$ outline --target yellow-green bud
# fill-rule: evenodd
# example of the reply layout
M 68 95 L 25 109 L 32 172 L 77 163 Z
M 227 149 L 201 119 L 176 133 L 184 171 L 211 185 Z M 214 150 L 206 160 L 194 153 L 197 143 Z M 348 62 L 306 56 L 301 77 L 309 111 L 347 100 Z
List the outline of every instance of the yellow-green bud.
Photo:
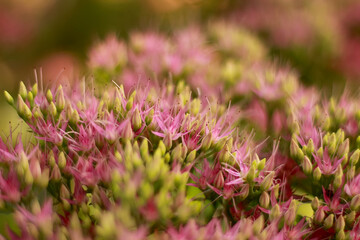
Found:
M 212 136 L 211 132 L 208 134 L 203 138 L 201 148 L 205 151 L 209 149 L 212 144 Z
M 18 112 L 20 116 L 26 120 L 27 120 L 31 119 L 32 115 L 32 112 L 31 111 L 24 101 L 20 95 L 18 95 Z
M 315 181 L 319 181 L 320 180 L 322 175 L 321 171 L 319 167 L 316 167 L 313 172 L 313 177 Z
M 253 166 L 251 166 L 246 176 L 246 178 L 247 182 L 251 183 L 255 179 L 256 171 L 255 167 Z
M 325 218 L 323 225 L 325 229 L 328 229 L 332 227 L 333 225 L 334 220 L 334 216 L 335 215 L 331 214 L 329 216 Z
M 325 217 L 325 214 L 323 209 L 322 208 L 318 208 L 316 212 L 315 211 L 314 222 L 317 224 L 321 224 L 323 221 Z
M 294 224 L 295 220 L 297 207 L 296 204 L 296 200 L 292 200 L 290 205 L 287 211 L 286 211 L 284 216 L 285 224 L 290 225 L 290 226 Z
M 260 197 L 259 202 L 259 203 L 261 207 L 266 208 L 269 206 L 270 201 L 270 197 L 268 193 L 264 191 L 264 193 L 263 191 Z
M 271 221 L 279 217 L 280 217 L 281 213 L 280 208 L 281 207 L 277 204 L 271 209 L 269 217 L 270 221 Z
M 275 173 L 273 170 L 272 172 L 267 175 L 263 180 L 260 185 L 260 189 L 263 191 L 267 191 L 271 186 L 273 182 L 273 180 Z
M 312 165 L 310 159 L 306 156 L 305 156 L 302 164 L 302 168 L 303 170 L 306 175 L 310 175 L 311 174 L 313 169 L 312 170 Z
M 359 159 L 360 154 L 360 150 L 358 149 L 357 148 L 351 156 L 350 159 L 350 164 L 352 165 L 356 165 Z
M 66 158 L 64 152 L 60 152 L 58 159 L 58 165 L 60 169 L 64 169 L 66 166 Z
M 352 226 L 355 221 L 356 215 L 356 211 L 351 211 L 350 213 L 345 216 L 345 220 L 347 225 L 350 226 Z
M 49 103 L 53 101 L 53 95 L 50 89 L 48 89 L 46 93 L 46 98 Z
M 49 114 L 54 117 L 57 115 L 57 110 L 55 104 L 52 102 L 51 102 L 48 107 Z
M 38 90 L 38 85 L 36 82 L 33 86 L 31 91 L 34 97 L 37 96 Z
M 134 131 L 136 131 L 140 129 L 142 125 L 142 121 L 139 110 L 138 109 L 137 107 L 135 110 L 135 111 L 132 116 L 131 120 Z
M 24 101 L 27 97 L 27 89 L 23 82 L 21 81 L 20 83 L 19 94 L 22 98 Z
M 335 230 L 338 232 L 342 230 L 344 230 L 345 226 L 345 221 L 343 216 L 341 215 L 336 219 L 335 226 Z
M 345 240 L 346 238 L 346 236 L 344 230 L 339 231 L 336 235 L 336 240 Z
M 253 231 L 255 234 L 259 234 L 263 229 L 265 220 L 264 222 L 264 216 L 262 214 L 254 221 L 253 226 Z
M 191 163 L 195 160 L 196 156 L 196 150 L 192 150 L 188 155 L 186 159 L 187 164 L 188 163 Z
M 319 200 L 316 196 L 312 201 L 311 206 L 314 211 L 315 211 L 319 208 L 320 204 Z
M 56 106 L 58 111 L 60 112 L 64 109 L 65 105 L 65 99 L 63 91 L 62 85 L 59 85 L 59 86 L 56 92 Z
M 355 196 L 354 196 L 352 200 L 351 199 L 350 207 L 352 210 L 357 211 L 359 209 L 360 205 L 360 194 L 359 194 Z
M 9 104 L 13 106 L 14 106 L 14 100 L 12 96 L 11 96 L 9 92 L 5 91 L 4 90 L 4 95 L 6 100 L 8 103 Z

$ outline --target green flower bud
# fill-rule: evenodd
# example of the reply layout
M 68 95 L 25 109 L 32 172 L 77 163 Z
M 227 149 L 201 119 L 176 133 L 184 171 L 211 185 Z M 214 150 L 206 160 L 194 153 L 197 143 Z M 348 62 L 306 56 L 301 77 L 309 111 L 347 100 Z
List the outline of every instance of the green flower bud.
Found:
M 254 166 L 253 166 L 251 167 L 250 168 L 246 176 L 246 178 L 247 182 L 252 183 L 256 176 L 256 170 Z
M 211 132 L 208 134 L 203 138 L 201 148 L 205 151 L 209 149 L 212 144 L 212 136 Z
M 238 196 L 239 196 L 240 199 L 243 200 L 248 197 L 249 192 L 250 188 L 249 184 L 245 184 L 242 188 Z
M 9 104 L 13 106 L 14 106 L 14 100 L 12 96 L 6 91 L 4 91 L 4 95 L 6 100 L 8 103 Z
M 280 188 L 279 184 L 276 184 L 273 188 L 273 192 L 276 199 L 278 199 L 279 195 L 279 188 Z
M 260 189 L 263 191 L 267 191 L 271 186 L 273 184 L 273 180 L 275 173 L 273 170 L 272 172 L 267 175 L 263 180 L 260 185 Z
M 171 154 L 171 158 L 175 161 L 182 161 L 182 144 L 178 144 L 172 151 Z
M 21 117 L 26 121 L 32 118 L 32 113 L 31 111 L 24 101 L 20 95 L 18 95 L 18 112 L 20 116 Z
M 53 101 L 53 95 L 50 89 L 48 89 L 46 94 L 46 98 L 49 103 Z
M 296 200 L 292 200 L 290 205 L 288 209 L 285 213 L 284 218 L 286 224 L 290 226 L 294 224 L 295 222 L 296 212 L 297 208 L 296 204 Z
M 260 206 L 264 208 L 268 208 L 270 202 L 270 198 L 268 193 L 264 191 L 261 195 L 259 201 Z
M 342 176 L 340 175 L 335 175 L 334 182 L 333 180 L 333 185 L 334 189 L 337 189 L 341 186 L 342 182 Z
M 319 200 L 316 196 L 312 201 L 311 206 L 314 211 L 315 211 L 319 208 L 320 204 Z
M 33 106 L 34 102 L 34 97 L 32 93 L 33 92 L 28 92 L 28 94 L 27 98 L 31 106 Z
M 65 105 L 65 99 L 63 91 L 62 85 L 59 85 L 59 86 L 56 92 L 56 107 L 59 112 L 60 112 L 64 109 Z
M 323 225 L 325 229 L 328 229 L 332 227 L 333 225 L 334 220 L 334 216 L 335 215 L 331 214 L 329 216 L 325 218 Z
M 351 211 L 350 213 L 345 216 L 345 220 L 347 225 L 350 226 L 352 226 L 355 221 L 356 215 L 356 211 Z
M 335 230 L 338 232 L 344 230 L 345 226 L 345 221 L 343 216 L 341 215 L 336 219 L 335 226 Z
M 323 147 L 321 147 L 317 150 L 316 155 L 321 158 L 323 157 Z
M 145 118 L 145 121 L 146 125 L 150 125 L 153 119 L 154 113 L 154 109 L 151 109 Z
M 252 227 L 253 225 L 253 231 L 256 236 L 258 234 L 263 230 L 264 226 L 264 217 L 262 214 L 254 221 Z
M 312 166 L 311 162 L 307 156 L 305 156 L 303 161 L 302 164 L 302 168 L 304 172 L 306 175 L 310 175 L 311 174 L 313 169 L 312 170 Z
M 190 110 L 191 114 L 196 115 L 198 114 L 201 108 L 201 103 L 200 99 L 196 98 L 197 99 L 193 99 L 191 102 L 190 106 Z
M 25 182 L 28 186 L 29 185 L 33 184 L 34 179 L 32 174 L 30 170 L 28 169 L 29 170 L 25 170 Z
M 314 143 L 312 139 L 310 138 L 307 145 L 307 152 L 305 152 L 309 155 L 307 156 L 310 156 L 314 153 L 315 149 Z
M 269 217 L 270 221 L 271 221 L 278 218 L 278 216 L 279 218 L 281 214 L 280 207 L 277 203 L 271 210 L 270 213 Z
M 31 91 L 34 97 L 37 96 L 38 90 L 38 85 L 36 82 L 33 86 Z
M 345 240 L 346 238 L 346 236 L 344 230 L 339 231 L 336 235 L 336 240 Z
M 165 155 L 166 151 L 166 147 L 163 141 L 161 140 L 160 140 L 158 145 L 158 149 L 160 150 L 161 155 Z
M 66 166 L 66 158 L 64 152 L 60 152 L 59 156 L 58 157 L 58 165 L 60 169 L 64 169 Z
M 358 149 L 357 148 L 351 156 L 350 159 L 350 163 L 352 166 L 356 165 L 359 159 L 360 154 L 360 150 Z
M 64 199 L 70 199 L 70 193 L 68 189 L 66 188 L 64 184 L 61 184 L 60 191 L 60 197 Z
M 196 156 L 196 150 L 195 149 L 191 151 L 188 155 L 186 159 L 187 164 L 188 163 L 191 163 L 195 160 Z
M 319 167 L 316 167 L 313 172 L 313 177 L 315 181 L 320 181 L 322 175 L 321 171 Z
M 37 119 L 42 119 L 43 117 L 43 115 L 39 107 L 40 106 L 36 106 L 34 107 L 32 112 L 34 117 Z
M 129 111 L 131 110 L 133 106 L 134 100 L 136 93 L 136 91 L 134 91 L 129 98 L 126 105 L 126 110 Z
M 346 140 L 342 142 L 338 148 L 338 152 L 337 152 L 339 157 L 343 157 L 344 155 L 349 153 L 349 139 L 347 138 Z
M 359 194 L 355 196 L 354 196 L 352 200 L 351 199 L 350 207 L 352 210 L 357 211 L 359 209 L 360 205 L 360 194 Z
M 55 165 L 52 170 L 51 175 L 51 179 L 56 180 L 54 181 L 59 181 L 61 178 L 61 173 L 59 168 L 58 165 Z
M 135 131 L 136 131 L 140 129 L 142 125 L 142 121 L 139 110 L 137 109 L 139 108 L 136 108 L 134 114 L 132 116 L 131 120 L 134 132 Z
M 27 97 L 27 89 L 24 83 L 21 81 L 20 83 L 19 94 L 24 101 Z
M 51 116 L 56 117 L 57 113 L 57 110 L 55 104 L 52 102 L 51 102 L 48 107 L 48 111 Z
M 295 159 L 296 161 L 301 162 L 302 162 L 304 158 L 304 154 L 302 150 L 300 148 L 298 144 L 295 139 L 292 139 L 291 142 L 290 149 L 290 153 L 291 157 Z
M 259 171 L 263 170 L 266 164 L 266 158 L 262 158 L 264 159 L 261 159 L 257 167 L 257 168 Z

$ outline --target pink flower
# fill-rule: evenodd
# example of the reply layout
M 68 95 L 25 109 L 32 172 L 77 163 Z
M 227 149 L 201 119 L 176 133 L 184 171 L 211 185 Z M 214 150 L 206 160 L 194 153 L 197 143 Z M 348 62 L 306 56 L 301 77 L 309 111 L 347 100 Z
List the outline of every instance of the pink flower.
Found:
M 330 175 L 335 173 L 336 170 L 341 163 L 343 159 L 341 158 L 339 159 L 335 158 L 331 159 L 328 153 L 328 149 L 326 148 L 325 148 L 323 153 L 323 157 L 321 158 L 315 154 L 313 154 L 315 160 L 323 175 Z
M 345 185 L 344 190 L 348 195 L 352 197 L 360 193 L 360 174 L 353 179 Z

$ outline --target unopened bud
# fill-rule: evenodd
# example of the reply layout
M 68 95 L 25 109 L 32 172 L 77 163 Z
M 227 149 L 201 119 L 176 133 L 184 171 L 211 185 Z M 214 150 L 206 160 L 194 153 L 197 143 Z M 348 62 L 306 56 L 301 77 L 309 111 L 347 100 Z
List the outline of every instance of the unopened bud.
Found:
M 60 169 L 64 169 L 66 166 L 66 158 L 64 152 L 60 152 L 58 159 L 58 165 Z
M 267 191 L 271 186 L 273 184 L 273 180 L 275 173 L 273 170 L 272 172 L 265 177 L 260 185 L 260 189 L 263 191 Z
M 261 159 L 257 167 L 257 168 L 260 172 L 263 168 L 264 170 L 264 168 L 266 164 L 266 158 L 262 158 L 264 159 Z
M 358 195 L 354 196 L 352 200 L 351 199 L 350 207 L 352 210 L 357 211 L 359 209 L 360 205 L 360 194 L 356 194 Z
M 188 155 L 186 159 L 187 164 L 188 163 L 191 163 L 195 160 L 196 156 L 196 150 L 192 150 Z
M 28 94 L 27 98 L 31 106 L 33 106 L 34 101 L 34 97 L 32 93 L 33 92 L 28 92 Z
M 212 136 L 211 132 L 208 134 L 203 138 L 201 148 L 205 151 L 209 149 L 212 143 Z
M 292 225 L 293 225 L 295 220 L 296 214 L 296 208 L 297 210 L 296 204 L 296 200 L 292 200 L 290 205 L 288 209 L 285 213 L 284 218 L 286 224 L 291 226 Z
M 351 156 L 350 159 L 350 163 L 352 166 L 356 165 L 359 159 L 360 154 L 360 150 L 358 149 L 357 148 Z
M 278 216 L 279 218 L 281 214 L 280 207 L 277 203 L 271 210 L 270 213 L 269 217 L 270 221 L 271 221 L 278 218 Z
M 301 162 L 302 162 L 304 158 L 304 154 L 303 152 L 298 145 L 298 144 L 295 139 L 293 139 L 291 140 L 290 153 L 291 157 L 295 159 L 296 161 Z
M 14 100 L 12 96 L 11 96 L 9 92 L 5 91 L 4 90 L 4 95 L 6 100 L 8 103 L 9 104 L 13 106 L 14 106 Z
M 316 212 L 315 211 L 314 222 L 319 225 L 320 224 L 322 223 L 325 217 L 325 214 L 323 208 L 318 208 Z
M 307 156 L 305 156 L 303 161 L 302 164 L 302 168 L 304 172 L 306 175 L 310 175 L 312 172 L 312 166 L 311 162 Z
M 341 215 L 336 219 L 335 226 L 335 230 L 338 232 L 342 230 L 344 230 L 345 226 L 345 221 L 343 216 Z
M 56 106 L 58 111 L 60 112 L 64 109 L 65 105 L 65 99 L 63 91 L 62 85 L 59 85 L 59 86 L 56 92 Z
M 356 215 L 356 211 L 351 211 L 350 213 L 345 216 L 345 220 L 347 225 L 350 226 L 352 226 L 355 221 Z
M 319 200 L 316 196 L 312 201 L 311 206 L 314 211 L 316 211 L 319 207 L 320 205 Z
M 316 167 L 313 172 L 313 177 L 315 181 L 320 181 L 322 175 L 321 171 L 319 167 Z
M 242 201 L 243 200 L 248 197 L 250 187 L 249 184 L 245 184 L 242 188 L 240 192 L 239 193 L 239 197 Z
M 77 110 L 75 108 L 74 110 L 72 110 L 71 114 L 70 119 L 69 119 L 71 124 L 75 125 L 79 122 L 80 118 Z
M 255 234 L 259 234 L 263 229 L 265 220 L 264 222 L 264 216 L 261 214 L 253 223 L 253 231 Z
M 140 129 L 142 125 L 142 121 L 139 110 L 138 109 L 137 107 L 135 110 L 135 111 L 132 116 L 131 120 L 134 131 L 136 131 Z
M 346 238 L 346 236 L 344 230 L 339 231 L 336 235 L 336 240 L 345 240 Z
M 272 190 L 276 199 L 279 197 L 279 192 L 280 186 L 281 185 L 277 184 L 273 187 L 273 190 Z
M 46 93 L 46 98 L 49 103 L 53 101 L 53 95 L 50 89 L 48 89 Z
M 224 177 L 221 170 L 220 170 L 216 176 L 214 180 L 214 185 L 216 188 L 221 189 L 224 185 Z
M 31 91 L 34 97 L 37 96 L 38 90 L 38 85 L 36 82 L 33 86 Z
M 49 114 L 54 117 L 56 117 L 57 114 L 57 110 L 55 104 L 52 102 L 51 102 L 48 107 Z
M 20 95 L 18 95 L 18 112 L 20 116 L 26 120 L 27 120 L 31 119 L 32 115 L 32 112 L 31 111 Z
M 312 139 L 310 138 L 307 145 L 307 152 L 306 152 L 308 156 L 310 156 L 314 153 L 315 149 L 314 143 Z
M 323 225 L 325 229 L 328 229 L 332 227 L 333 225 L 334 220 L 334 216 L 335 215 L 331 214 L 329 216 L 325 218 Z
M 171 154 L 171 158 L 175 161 L 181 161 L 182 151 L 182 147 L 181 145 L 183 144 L 179 144 L 172 150 Z
M 133 106 L 134 98 L 135 94 L 134 96 L 135 90 L 133 93 L 129 98 L 126 105 L 126 109 L 127 111 L 131 110 Z
M 338 148 L 338 149 L 337 153 L 339 157 L 343 157 L 344 155 L 349 153 L 349 139 L 347 138 L 346 140 L 342 142 Z
M 342 177 L 343 176 L 339 175 L 336 174 L 334 179 L 333 184 L 334 189 L 338 189 L 341 185 L 342 183 Z
M 27 97 L 27 90 L 25 85 L 21 80 L 19 90 L 19 94 L 22 98 L 24 101 Z
M 66 188 L 64 184 L 61 184 L 60 191 L 60 197 L 64 199 L 70 199 L 70 193 L 68 189 Z
M 260 197 L 259 202 L 259 203 L 261 207 L 266 208 L 268 207 L 270 202 L 270 198 L 268 193 L 264 191 L 264 193 L 263 191 Z
M 153 119 L 154 113 L 154 109 L 151 109 L 145 118 L 145 121 L 146 125 L 150 125 Z
M 254 166 L 251 166 L 246 176 L 246 178 L 247 182 L 251 183 L 255 179 L 256 171 Z

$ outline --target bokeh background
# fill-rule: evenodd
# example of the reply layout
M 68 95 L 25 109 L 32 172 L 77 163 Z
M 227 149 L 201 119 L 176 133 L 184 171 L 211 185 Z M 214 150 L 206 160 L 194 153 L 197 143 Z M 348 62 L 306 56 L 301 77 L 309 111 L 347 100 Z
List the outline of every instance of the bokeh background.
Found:
M 84 74 L 89 50 L 95 43 L 105 38 L 108 34 L 113 33 L 126 40 L 132 31 L 151 30 L 169 34 L 176 29 L 191 25 L 207 25 L 214 20 L 226 20 L 247 29 L 257 35 L 269 50 L 268 57 L 279 64 L 289 66 L 297 71 L 302 82 L 306 85 L 315 85 L 327 93 L 333 94 L 346 88 L 353 89 L 356 95 L 360 81 L 360 1 L 356 0 L 248 0 L 239 1 L 221 0 L 101 0 L 0 0 L 0 91 L 7 90 L 13 94 L 17 91 L 19 80 L 27 83 L 34 82 L 34 69 L 42 68 L 45 81 L 53 81 L 59 75 L 70 78 Z M 0 102 L 0 129 L 3 138 L 9 130 L 8 122 L 17 123 L 16 113 L 5 102 L 1 93 Z

